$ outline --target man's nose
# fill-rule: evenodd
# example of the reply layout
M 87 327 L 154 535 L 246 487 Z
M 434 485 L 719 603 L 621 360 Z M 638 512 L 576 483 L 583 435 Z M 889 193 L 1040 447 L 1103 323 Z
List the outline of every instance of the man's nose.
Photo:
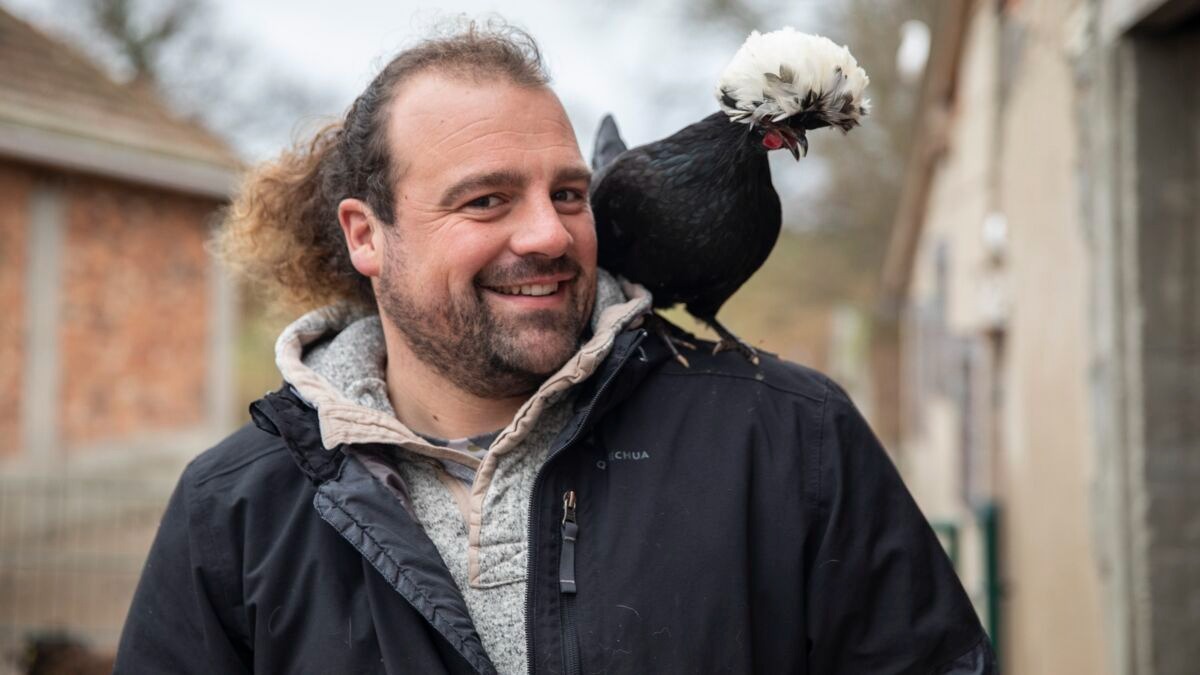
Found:
M 575 240 L 564 223 L 552 200 L 548 197 L 526 201 L 526 206 L 518 216 L 516 228 L 512 236 L 510 245 L 514 253 L 521 255 L 539 254 L 552 258 L 563 256 Z

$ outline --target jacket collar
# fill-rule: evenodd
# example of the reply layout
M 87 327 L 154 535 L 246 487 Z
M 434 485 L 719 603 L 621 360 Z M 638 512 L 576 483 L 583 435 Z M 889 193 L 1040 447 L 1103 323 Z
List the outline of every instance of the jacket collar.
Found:
M 575 404 L 575 413 L 554 445 L 556 451 L 588 430 L 611 409 L 629 396 L 649 373 L 670 359 L 670 355 L 657 339 L 646 339 L 647 331 L 641 328 L 632 328 L 616 335 L 611 349 L 593 376 L 581 388 Z M 344 454 L 340 445 L 328 449 L 321 437 L 318 411 L 288 383 L 250 405 L 251 418 L 260 429 L 282 439 L 298 465 L 314 484 L 319 485 L 335 478 L 340 474 Z
M 397 419 L 388 402 L 383 370 L 385 355 L 377 316 L 357 312 L 341 304 L 310 311 L 285 329 L 276 343 L 276 360 L 281 373 L 299 396 L 318 412 L 321 443 L 329 450 L 343 444 L 395 444 L 423 455 L 457 461 L 477 470 L 479 459 L 431 444 Z M 493 446 L 502 449 L 517 443 L 545 408 L 571 388 L 585 381 L 596 371 L 622 331 L 651 308 L 651 295 L 641 286 L 617 281 L 601 269 L 598 275 L 596 304 L 592 319 L 592 337 L 522 405 L 509 426 L 496 439 Z M 349 369 L 358 371 L 358 376 L 344 376 L 345 366 L 336 374 L 316 361 L 346 363 L 347 358 L 313 359 L 310 352 L 331 350 L 328 346 L 345 339 L 344 352 L 364 354 Z

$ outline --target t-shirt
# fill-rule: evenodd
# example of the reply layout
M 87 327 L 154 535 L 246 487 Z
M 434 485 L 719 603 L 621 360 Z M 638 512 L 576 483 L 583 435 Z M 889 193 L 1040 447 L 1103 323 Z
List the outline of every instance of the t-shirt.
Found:
M 467 453 L 480 460 L 485 456 L 490 446 L 501 431 L 497 430 L 469 437 L 448 440 L 421 434 L 424 439 L 432 444 Z M 441 460 L 444 467 L 449 474 L 464 482 L 469 486 L 473 484 L 476 472 L 467 466 L 451 460 Z

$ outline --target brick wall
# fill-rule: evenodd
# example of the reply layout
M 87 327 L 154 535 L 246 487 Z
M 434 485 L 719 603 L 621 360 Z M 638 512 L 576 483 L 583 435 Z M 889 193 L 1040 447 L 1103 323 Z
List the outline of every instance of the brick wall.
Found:
M 21 413 L 22 375 L 24 359 L 25 267 L 29 197 L 32 187 L 32 176 L 22 168 L 0 163 L 0 313 L 3 317 L 0 321 L 0 440 L 0 457 L 15 453 L 21 446 Z
M 210 318 L 210 266 L 204 247 L 214 203 L 97 179 L 79 177 L 72 180 L 65 191 L 65 225 L 60 340 L 62 377 L 61 437 L 68 448 L 145 432 L 193 426 L 205 420 Z

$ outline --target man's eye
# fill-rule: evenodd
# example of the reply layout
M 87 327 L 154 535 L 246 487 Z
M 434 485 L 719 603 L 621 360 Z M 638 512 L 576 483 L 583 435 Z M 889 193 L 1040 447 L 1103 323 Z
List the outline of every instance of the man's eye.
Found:
M 500 197 L 493 195 L 482 196 L 468 202 L 464 205 L 466 208 L 481 209 L 489 209 L 500 205 L 501 201 Z
M 553 192 L 552 197 L 553 201 L 563 201 L 567 202 L 584 200 L 585 198 L 583 193 L 574 189 L 564 189 Z

